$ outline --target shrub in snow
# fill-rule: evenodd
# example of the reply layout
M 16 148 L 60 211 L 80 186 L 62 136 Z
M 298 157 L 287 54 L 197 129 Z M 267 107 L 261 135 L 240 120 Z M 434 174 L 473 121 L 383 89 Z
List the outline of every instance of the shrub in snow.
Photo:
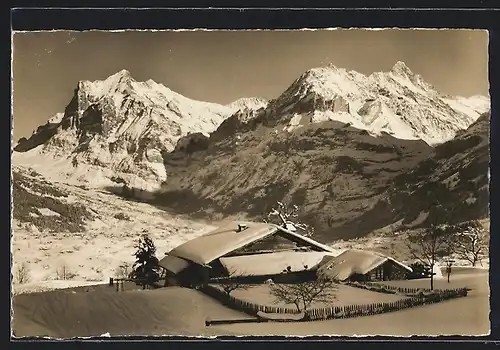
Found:
M 26 283 L 30 281 L 30 271 L 28 266 L 26 263 L 22 263 L 22 264 L 16 267 L 15 272 L 13 278 L 13 282 L 15 283 L 22 284 Z
M 125 214 L 122 212 L 115 214 L 114 217 L 115 218 L 119 220 L 123 220 L 127 221 L 131 219 L 130 218 L 127 214 Z

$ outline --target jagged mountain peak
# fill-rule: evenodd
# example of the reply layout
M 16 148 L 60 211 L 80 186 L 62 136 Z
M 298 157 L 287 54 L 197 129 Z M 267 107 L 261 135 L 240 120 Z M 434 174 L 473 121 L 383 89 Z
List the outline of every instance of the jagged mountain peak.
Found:
M 99 79 L 95 81 L 101 81 L 116 82 L 125 80 L 126 81 L 131 80 L 135 81 L 135 80 L 129 70 L 125 69 L 122 69 L 104 79 Z
M 348 96 L 356 94 L 363 90 L 363 82 L 367 77 L 354 71 L 343 68 L 339 68 L 332 64 L 330 65 L 312 68 L 303 73 L 299 78 L 295 80 L 292 84 L 278 100 L 289 99 L 301 100 L 305 99 L 314 99 L 317 97 L 328 100 L 340 95 L 343 96 Z
M 414 85 L 425 85 L 425 90 L 432 90 L 432 86 L 424 81 L 420 75 L 416 74 L 402 61 L 397 61 L 389 72 L 375 72 L 368 76 L 353 70 L 338 67 L 331 63 L 325 66 L 316 67 L 308 70 L 301 75 L 292 85 L 299 90 L 304 90 L 304 86 L 326 98 L 336 95 L 357 95 L 365 97 L 370 94 L 370 90 L 377 88 L 373 85 L 383 85 L 387 84 L 400 85 L 408 85 L 400 79 L 411 81 Z
M 303 81 L 311 82 L 315 80 L 322 81 L 320 82 L 325 82 L 330 79 L 340 76 L 349 76 L 351 77 L 360 75 L 360 74 L 352 70 L 335 66 L 335 65 L 330 63 L 330 64 L 323 66 L 315 67 L 310 69 L 303 73 L 301 77 Z
M 214 131 L 223 121 L 234 113 L 234 109 L 218 104 L 193 100 L 171 90 L 165 86 L 150 79 L 145 82 L 136 81 L 127 70 L 121 70 L 103 80 L 87 81 L 79 81 L 71 101 L 66 107 L 64 113 L 59 113 L 37 129 L 29 139 L 24 138 L 15 146 L 16 153 L 26 153 L 17 157 L 22 162 L 45 157 L 63 159 L 60 169 L 54 169 L 67 176 L 82 176 L 83 181 L 98 182 L 120 177 L 125 184 L 134 183 L 134 187 L 147 189 L 156 186 L 165 180 L 165 170 L 161 153 L 173 150 L 179 138 L 190 133 L 202 133 L 207 135 Z M 89 169 L 99 169 L 99 181 L 95 180 L 96 174 L 81 175 Z
M 127 69 L 121 70 L 103 80 L 79 82 L 72 100 L 64 112 L 57 115 L 46 124 L 38 128 L 29 140 L 25 139 L 16 146 L 15 151 L 25 152 L 41 146 L 41 152 L 77 160 L 77 164 L 86 163 L 116 172 L 136 175 L 141 178 L 157 183 L 165 180 L 166 174 L 162 159 L 164 152 L 172 151 L 180 138 L 190 133 L 202 133 L 207 137 L 220 127 L 218 138 L 244 133 L 259 124 L 292 133 L 311 124 L 334 121 L 349 125 L 356 129 L 368 131 L 367 135 L 383 137 L 384 133 L 402 139 L 410 140 L 421 139 L 431 145 L 439 144 L 453 138 L 457 131 L 465 129 L 478 118 L 484 103 L 490 101 L 476 97 L 472 100 L 459 98 L 447 99 L 427 87 L 422 79 L 412 73 L 404 63 L 398 61 L 390 72 L 380 72 L 367 76 L 352 70 L 337 67 L 333 64 L 310 69 L 302 74 L 277 99 L 269 101 L 256 97 L 239 99 L 227 105 L 196 101 L 188 98 L 151 79 L 144 82 L 136 81 Z
M 329 63 L 329 64 L 312 68 L 303 73 L 304 78 L 305 77 L 313 77 L 324 74 L 339 74 L 346 73 L 347 69 L 340 67 L 338 67 L 332 63 Z
M 83 91 L 87 94 L 96 97 L 100 98 L 106 95 L 119 94 L 129 94 L 133 88 L 132 84 L 136 82 L 128 70 L 124 69 L 114 74 L 111 75 L 105 79 L 92 81 L 87 80 L 83 80 L 79 81 L 77 89 Z
M 402 76 L 409 76 L 414 75 L 414 74 L 411 69 L 407 66 L 405 62 L 401 61 L 397 61 L 394 65 L 391 70 L 392 73 L 395 74 Z
M 123 77 L 127 77 L 131 78 L 132 77 L 130 71 L 126 69 L 123 69 L 112 75 L 113 76 Z
M 333 120 L 349 124 L 356 128 L 366 130 L 374 136 L 384 132 L 403 139 L 422 139 L 430 145 L 438 144 L 453 138 L 457 131 L 465 129 L 488 108 L 489 100 L 477 98 L 465 99 L 449 98 L 441 94 L 418 74 L 414 73 L 403 61 L 397 61 L 390 71 L 373 73 L 368 76 L 355 71 L 337 67 L 332 64 L 307 70 L 295 80 L 283 94 L 268 104 L 269 113 L 266 113 L 272 121 L 285 124 L 283 129 L 290 132 L 295 129 L 311 123 Z

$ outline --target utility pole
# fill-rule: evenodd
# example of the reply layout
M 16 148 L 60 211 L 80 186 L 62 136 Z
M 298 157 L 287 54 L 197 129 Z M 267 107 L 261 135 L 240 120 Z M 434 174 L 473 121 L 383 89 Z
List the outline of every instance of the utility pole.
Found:
M 450 278 L 452 269 L 452 265 L 454 261 L 454 260 L 449 259 L 447 262 L 447 266 L 446 270 L 447 274 L 447 280 L 449 284 L 450 282 Z

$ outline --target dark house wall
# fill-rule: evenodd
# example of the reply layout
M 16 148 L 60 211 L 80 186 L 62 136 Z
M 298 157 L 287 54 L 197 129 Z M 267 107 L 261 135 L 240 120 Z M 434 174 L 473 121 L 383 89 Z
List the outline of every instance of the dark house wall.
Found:
M 261 284 L 270 279 L 277 283 L 300 283 L 316 279 L 316 271 L 300 271 L 298 272 L 284 273 L 280 274 L 266 275 L 250 276 L 234 277 L 230 279 L 236 281 L 245 284 Z M 215 278 L 209 282 L 217 283 L 217 279 Z
M 175 286 L 179 286 L 180 284 L 180 282 L 177 275 L 169 271 L 168 270 L 166 274 L 164 286 L 166 287 Z
M 209 282 L 209 268 L 194 264 L 192 264 L 178 274 L 168 272 L 166 278 L 165 286 L 180 286 L 193 288 L 201 286 Z

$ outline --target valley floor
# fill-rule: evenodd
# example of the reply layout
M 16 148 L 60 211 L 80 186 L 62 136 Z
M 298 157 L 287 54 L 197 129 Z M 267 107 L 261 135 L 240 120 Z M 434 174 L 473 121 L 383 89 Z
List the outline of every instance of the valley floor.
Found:
M 28 222 L 22 222 L 14 217 L 12 224 L 12 239 L 14 291 L 19 291 L 29 289 L 30 284 L 16 284 L 16 270 L 24 264 L 32 286 L 41 286 L 40 282 L 64 279 L 69 280 L 68 286 L 72 285 L 71 280 L 88 282 L 105 281 L 120 273 L 120 265 L 127 264 L 129 269 L 134 261 L 135 240 L 145 233 L 150 235 L 157 247 L 157 256 L 161 259 L 166 252 L 188 240 L 210 231 L 214 226 L 201 222 L 196 222 L 164 211 L 148 204 L 125 200 L 104 191 L 84 189 L 61 183 L 55 183 L 50 186 L 68 193 L 67 197 L 54 197 L 48 194 L 37 193 L 42 187 L 36 178 L 27 176 L 32 183 L 40 186 L 26 189 L 40 198 L 52 198 L 60 202 L 62 206 L 75 203 L 84 207 L 94 216 L 95 220 L 88 220 L 85 230 L 81 232 L 51 232 Z M 57 219 L 57 214 L 47 208 L 36 207 L 38 202 L 26 206 L 48 216 L 51 221 Z
M 198 291 L 176 287 L 164 288 L 156 290 L 139 290 L 133 287 L 127 286 L 124 292 L 118 292 L 112 287 L 101 285 L 14 296 L 13 302 L 14 318 L 13 331 L 16 337 L 33 336 L 45 336 L 61 338 L 74 337 L 97 336 L 108 333 L 112 336 L 125 335 L 169 335 L 200 336 L 204 337 L 246 335 L 252 336 L 267 335 L 305 336 L 320 335 L 338 335 L 349 336 L 382 335 L 398 336 L 425 335 L 429 336 L 448 335 L 483 335 L 489 333 L 489 299 L 488 274 L 484 271 L 469 271 L 454 282 L 474 288 L 467 297 L 386 314 L 348 319 L 293 323 L 243 323 L 205 327 L 205 319 L 248 319 L 248 315 L 229 309 Z M 427 285 L 427 281 L 414 281 L 413 285 Z

